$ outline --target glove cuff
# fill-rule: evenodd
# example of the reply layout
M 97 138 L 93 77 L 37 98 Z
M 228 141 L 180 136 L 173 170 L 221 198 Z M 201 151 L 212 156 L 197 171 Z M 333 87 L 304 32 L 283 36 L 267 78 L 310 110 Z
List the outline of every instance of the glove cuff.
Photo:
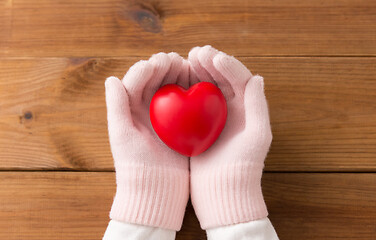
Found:
M 163 166 L 154 166 L 142 165 L 132 166 L 128 165 L 126 166 L 117 166 L 116 171 L 117 190 L 110 214 L 111 219 L 123 222 L 168 229 L 177 231 L 181 228 L 185 210 L 189 195 L 189 173 L 188 169 L 170 168 Z
M 203 171 L 198 168 L 191 172 L 191 193 L 192 203 L 199 220 L 202 228 L 205 229 L 247 222 L 259 219 L 264 218 L 268 215 L 267 209 L 263 197 L 261 187 L 261 180 L 263 164 L 235 164 L 223 166 L 217 166 L 212 169 Z

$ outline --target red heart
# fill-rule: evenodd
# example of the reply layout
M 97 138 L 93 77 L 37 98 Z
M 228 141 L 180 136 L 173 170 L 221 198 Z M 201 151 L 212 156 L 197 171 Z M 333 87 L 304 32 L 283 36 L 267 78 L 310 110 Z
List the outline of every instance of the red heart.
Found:
M 205 151 L 213 144 L 220 134 L 225 125 L 227 114 L 227 105 L 224 97 L 221 91 L 214 84 L 207 82 L 201 82 L 194 85 L 187 90 L 178 85 L 172 84 L 165 85 L 156 92 L 151 101 L 150 108 L 150 118 L 152 126 L 159 137 L 164 143 L 174 150 L 186 156 L 195 156 Z

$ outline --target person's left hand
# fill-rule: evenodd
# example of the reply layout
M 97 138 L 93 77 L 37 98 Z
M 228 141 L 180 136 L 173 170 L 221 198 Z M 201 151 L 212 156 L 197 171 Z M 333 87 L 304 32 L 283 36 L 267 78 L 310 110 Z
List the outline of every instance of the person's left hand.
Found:
M 268 214 L 261 190 L 261 177 L 265 158 L 272 140 L 272 135 L 266 98 L 264 92 L 264 79 L 260 76 L 254 75 L 238 60 L 209 46 L 193 48 L 189 54 L 189 61 L 199 80 L 210 82 L 218 86 L 226 98 L 228 112 L 226 124 L 220 136 L 212 146 L 201 154 L 190 159 L 191 181 L 191 193 L 192 203 L 201 225 L 205 229 L 223 226 L 265 218 Z

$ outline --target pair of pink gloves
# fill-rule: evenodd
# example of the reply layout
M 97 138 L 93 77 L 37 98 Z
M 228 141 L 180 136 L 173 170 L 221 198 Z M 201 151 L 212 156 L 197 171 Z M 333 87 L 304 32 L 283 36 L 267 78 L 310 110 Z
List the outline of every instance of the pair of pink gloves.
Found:
M 161 53 L 153 55 L 148 61 L 140 61 L 133 65 L 121 81 L 115 77 L 108 78 L 105 84 L 110 144 L 115 164 L 117 189 L 110 215 L 111 219 L 124 222 L 156 227 L 178 231 L 181 227 L 187 202 L 190 194 L 194 208 L 202 228 L 206 229 L 256 220 L 267 217 L 267 209 L 261 192 L 261 177 L 265 159 L 272 139 L 267 103 L 264 93 L 263 78 L 252 74 L 241 62 L 209 46 L 192 48 L 187 61 L 175 53 Z M 189 158 L 170 149 L 158 138 L 151 125 L 149 117 L 149 105 L 153 95 L 162 85 L 174 83 L 187 88 L 200 81 L 212 82 L 220 88 L 227 101 L 228 115 L 225 127 L 216 142 L 205 152 L 195 157 Z

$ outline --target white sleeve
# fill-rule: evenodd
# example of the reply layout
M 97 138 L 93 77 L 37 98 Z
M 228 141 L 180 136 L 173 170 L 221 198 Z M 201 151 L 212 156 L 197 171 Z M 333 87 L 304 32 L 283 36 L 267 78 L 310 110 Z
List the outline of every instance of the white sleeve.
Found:
M 134 224 L 125 223 L 114 220 L 111 220 L 104 235 L 103 240 L 174 240 L 175 238 L 176 232 L 172 230 L 146 226 Z
M 215 228 L 209 229 L 207 231 L 208 240 L 278 240 L 278 237 L 276 233 L 272 224 L 268 218 L 238 224 Z

